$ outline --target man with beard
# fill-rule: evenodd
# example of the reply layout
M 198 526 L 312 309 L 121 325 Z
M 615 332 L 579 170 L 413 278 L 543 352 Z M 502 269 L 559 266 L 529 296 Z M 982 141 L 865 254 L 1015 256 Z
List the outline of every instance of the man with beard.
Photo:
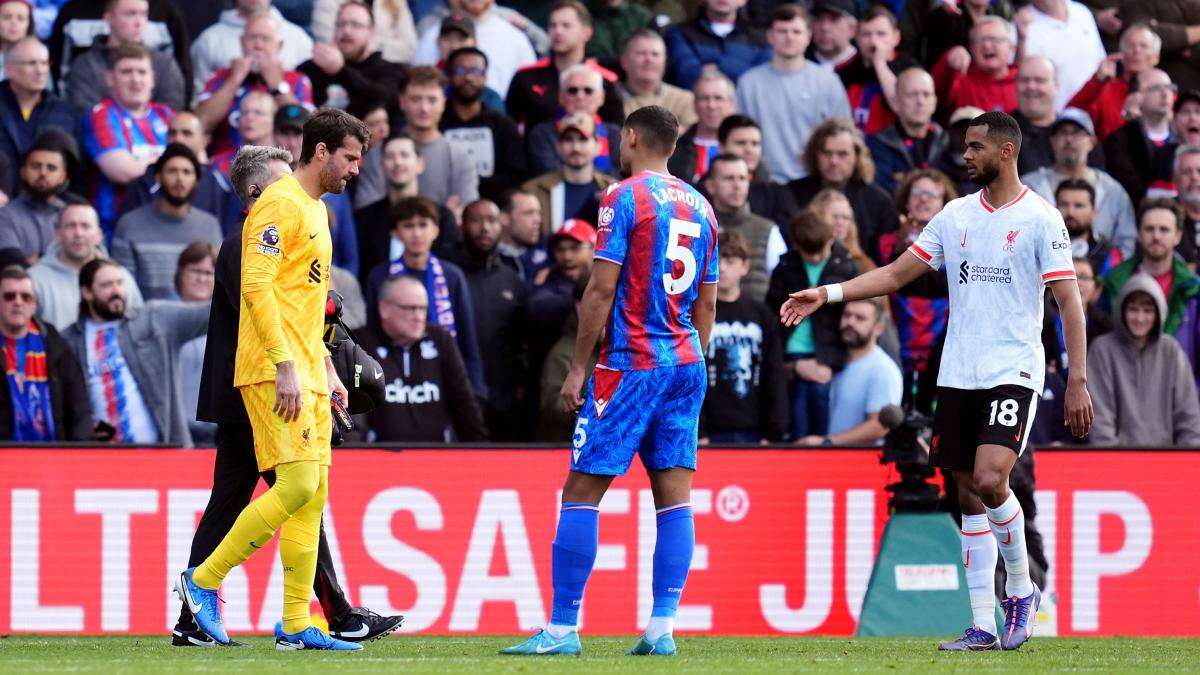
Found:
M 846 303 L 840 322 L 841 339 L 846 348 L 846 364 L 831 381 L 828 432 L 825 436 L 808 436 L 798 441 L 802 445 L 874 445 L 881 442 L 888 430 L 879 422 L 879 412 L 884 406 L 901 404 L 903 383 L 899 366 L 876 344 L 886 325 L 885 300 L 877 297 Z
M 528 293 L 524 281 L 518 273 L 502 262 L 498 246 L 501 230 L 500 211 L 496 204 L 488 200 L 479 200 L 468 205 L 463 212 L 463 251 L 459 261 L 471 293 L 476 329 L 489 396 L 484 406 L 484 417 L 492 442 L 511 442 L 520 440 L 523 428 L 521 415 L 524 389 L 523 376 L 527 367 L 525 344 L 525 316 Z
M 1122 253 L 1109 240 L 1094 235 L 1093 228 L 1096 215 L 1095 198 L 1095 190 L 1088 181 L 1077 179 L 1068 179 L 1060 183 L 1055 191 L 1056 205 L 1063 217 L 1071 245 L 1072 258 L 1087 258 L 1094 274 L 1099 277 L 1105 277 L 1110 270 L 1121 263 L 1123 259 Z
M 1108 172 L 1087 166 L 1088 155 L 1096 146 L 1095 130 L 1090 115 L 1077 108 L 1068 108 L 1061 113 L 1051 127 L 1050 138 L 1054 159 L 1053 166 L 1043 167 L 1021 177 L 1021 181 L 1048 202 L 1052 202 L 1058 184 L 1067 179 L 1082 179 L 1092 184 L 1095 189 L 1095 203 L 1097 212 L 1094 228 L 1096 234 L 1113 242 L 1125 256 L 1132 254 L 1136 238 L 1136 229 L 1133 206 L 1124 188 Z
M 46 252 L 54 238 L 54 227 L 65 203 L 58 196 L 67 186 L 69 161 L 73 160 L 76 152 L 72 138 L 54 130 L 46 130 L 25 155 L 20 168 L 21 193 L 0 210 L 0 248 L 18 248 L 31 266 Z
M 529 191 L 515 190 L 508 195 L 501 214 L 502 230 L 500 240 L 497 248 L 504 261 L 516 270 L 523 279 L 527 287 L 532 286 L 534 279 L 540 271 L 550 265 L 550 259 L 546 244 L 546 238 L 542 231 L 542 217 L 541 204 L 537 196 Z
M 439 127 L 450 144 L 463 150 L 474 160 L 479 179 L 479 193 L 483 198 L 493 201 L 499 200 L 504 193 L 520 184 L 529 171 L 523 142 L 516 125 L 509 117 L 484 105 L 482 99 L 488 64 L 486 55 L 475 47 L 464 47 L 451 53 L 446 61 L 450 85 L 450 104 L 441 116 Z
M 56 238 L 44 255 L 29 270 L 38 299 L 38 317 L 61 331 L 78 319 L 80 302 L 79 276 L 81 268 L 93 259 L 108 257 L 95 208 L 83 198 L 66 192 L 63 196 L 64 206 L 55 225 Z M 133 277 L 124 269 L 127 309 L 131 312 L 137 310 L 145 303 Z
M 92 415 L 110 435 L 110 440 L 118 443 L 192 445 L 187 421 L 191 414 L 184 411 L 180 394 L 178 357 L 180 348 L 187 342 L 207 332 L 209 310 L 208 303 L 159 302 L 147 304 L 139 311 L 127 313 L 126 274 L 119 264 L 106 258 L 95 258 L 80 269 L 79 282 L 81 297 L 79 320 L 63 332 L 85 374 L 89 391 Z
M 951 276 L 949 325 L 940 369 L 930 465 L 949 470 L 957 487 L 962 515 L 962 548 L 973 623 L 959 639 L 939 645 L 939 650 L 972 651 L 1019 648 L 1031 636 L 1041 594 L 1030 578 L 1023 512 L 1009 485 L 1009 474 L 1023 452 L 1046 370 L 1042 345 L 1043 299 L 1048 283 L 1060 309 L 1071 368 L 1065 396 L 1066 421 L 1075 437 L 1084 437 L 1091 426 L 1093 411 L 1086 385 L 1087 359 L 1084 317 L 1067 235 L 1061 216 L 1019 180 L 1016 161 L 1021 142 L 1020 127 L 1010 115 L 993 111 L 975 117 L 966 130 L 965 162 L 969 179 L 984 188 L 980 192 L 952 201 L 930 221 L 906 255 L 844 283 L 826 285 L 792 294 L 780 311 L 784 325 L 795 325 L 827 303 L 848 302 L 890 294 L 943 263 Z M 1004 631 L 996 629 L 994 575 L 1000 548 L 1005 565 Z
M 1173 167 L 1174 181 L 1178 196 L 1178 200 L 1183 209 L 1185 218 L 1182 224 L 1183 233 L 1176 250 L 1189 263 L 1200 261 L 1200 145 L 1186 144 L 1176 149 Z
M 192 207 L 191 200 L 200 172 L 200 164 L 194 153 L 182 144 L 173 143 L 168 145 L 157 164 L 157 179 L 161 187 L 154 201 L 126 214 L 117 222 L 112 243 L 112 258 L 130 270 L 146 299 L 165 299 L 174 297 L 174 277 L 179 255 L 188 244 L 199 240 L 218 247 L 222 239 L 221 227 L 215 216 Z
M 299 66 L 297 70 L 309 78 L 313 87 L 313 101 L 317 106 L 329 105 L 343 108 L 360 105 L 369 100 L 384 101 L 391 97 L 404 79 L 404 66 L 384 60 L 380 51 L 371 51 L 375 24 L 370 6 L 361 0 L 348 0 L 338 9 L 332 43 L 318 42 L 313 45 L 312 58 Z

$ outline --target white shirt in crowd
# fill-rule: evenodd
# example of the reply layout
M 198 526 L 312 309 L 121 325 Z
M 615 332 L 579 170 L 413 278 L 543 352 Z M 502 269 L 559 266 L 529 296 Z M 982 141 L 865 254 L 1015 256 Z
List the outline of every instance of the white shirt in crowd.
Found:
M 474 19 L 477 47 L 487 55 L 488 62 L 486 85 L 504 97 L 511 81 L 517 70 L 536 61 L 537 57 L 532 45 L 526 35 L 494 11 L 490 10 L 482 16 Z M 421 33 L 413 59 L 413 65 L 436 65 L 439 60 L 437 40 L 441 24 L 437 24 Z
M 1029 6 L 1034 18 L 1026 32 L 1024 50 L 1026 56 L 1042 55 L 1048 58 L 1056 68 L 1059 87 L 1055 102 L 1056 110 L 1063 110 L 1072 97 L 1090 80 L 1107 55 L 1092 13 L 1084 4 L 1068 0 L 1068 18 L 1065 23 L 1040 11 L 1033 5 Z

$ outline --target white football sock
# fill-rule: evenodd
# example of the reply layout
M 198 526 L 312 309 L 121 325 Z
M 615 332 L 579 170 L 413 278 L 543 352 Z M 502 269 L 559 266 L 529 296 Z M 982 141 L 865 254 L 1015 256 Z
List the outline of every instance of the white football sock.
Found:
M 658 617 L 652 616 L 649 620 L 645 632 L 646 640 L 652 643 L 664 636 L 672 633 L 675 620 L 674 617 Z
M 546 627 L 546 631 L 555 639 L 561 639 L 572 632 L 576 631 L 576 626 L 571 626 L 551 623 Z
M 1001 506 L 995 509 L 987 508 L 986 510 L 991 530 L 999 546 L 1000 555 L 1004 558 L 1007 576 L 1005 592 L 1008 597 L 1025 598 L 1034 592 L 1029 573 L 1029 567 L 1025 539 L 1023 512 L 1015 495 L 1010 491 L 1008 498 Z
M 996 539 L 990 535 L 987 515 L 971 515 L 963 514 L 961 540 L 963 559 L 973 618 L 975 626 L 994 635 L 998 635 L 995 617 L 995 607 L 994 576 L 998 558 Z

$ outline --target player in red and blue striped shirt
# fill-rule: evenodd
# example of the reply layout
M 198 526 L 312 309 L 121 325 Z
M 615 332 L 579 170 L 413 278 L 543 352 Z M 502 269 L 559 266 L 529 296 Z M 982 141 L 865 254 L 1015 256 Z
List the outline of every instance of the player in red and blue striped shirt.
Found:
M 632 177 L 607 189 L 599 213 L 599 239 L 592 276 L 580 306 L 575 358 L 561 393 L 565 407 L 578 411 L 572 450 L 571 469 L 563 489 L 560 518 L 552 553 L 553 609 L 549 626 L 522 644 L 501 651 L 514 655 L 580 654 L 581 648 L 576 627 L 584 589 L 597 554 L 599 502 L 615 476 L 624 474 L 636 453 L 649 473 L 657 508 L 657 534 L 652 581 L 653 607 L 645 633 L 629 654 L 673 655 L 676 650 L 672 635 L 675 613 L 688 574 L 694 546 L 694 526 L 690 502 L 692 478 L 696 465 L 699 414 L 707 387 L 704 354 L 714 320 L 718 271 L 717 222 L 711 206 L 694 188 L 665 172 L 679 133 L 676 116 L 660 106 L 648 106 L 630 113 L 621 134 L 622 171 Z M 585 395 L 581 397 L 586 363 L 603 329 L 601 356 Z

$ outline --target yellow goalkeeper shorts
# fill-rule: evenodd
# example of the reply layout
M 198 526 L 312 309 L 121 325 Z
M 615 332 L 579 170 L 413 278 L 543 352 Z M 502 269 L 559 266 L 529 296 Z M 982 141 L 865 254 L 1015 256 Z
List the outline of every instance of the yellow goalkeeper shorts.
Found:
M 287 424 L 274 410 L 276 391 L 273 381 L 239 387 L 252 428 L 255 452 L 259 471 L 272 470 L 278 464 L 299 461 L 314 460 L 325 466 L 330 465 L 331 453 L 332 419 L 329 396 L 307 391 L 303 393 L 301 410 L 298 419 Z

